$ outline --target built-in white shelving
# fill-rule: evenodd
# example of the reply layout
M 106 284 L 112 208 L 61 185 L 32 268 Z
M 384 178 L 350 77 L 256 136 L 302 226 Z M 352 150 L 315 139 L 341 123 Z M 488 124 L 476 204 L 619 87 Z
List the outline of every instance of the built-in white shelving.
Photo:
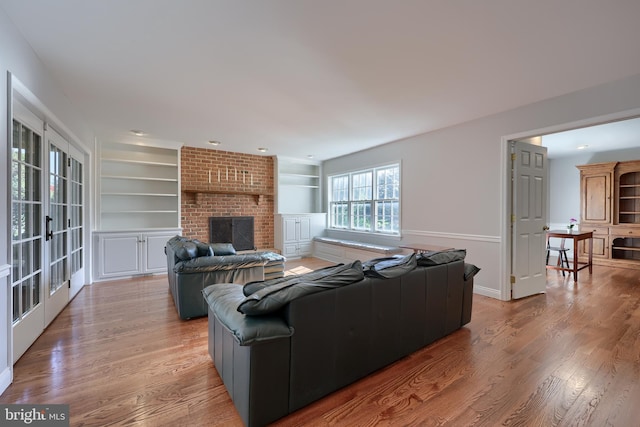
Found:
M 164 228 L 175 228 L 180 226 L 180 182 L 179 149 L 118 143 L 106 143 L 101 146 L 100 167 L 100 230 L 122 230 Z
M 277 202 L 276 211 L 279 213 L 311 213 L 320 212 L 321 188 L 322 190 L 321 177 L 321 167 L 319 163 L 297 159 L 278 157 L 275 164 L 277 184 L 276 188 L 277 192 Z

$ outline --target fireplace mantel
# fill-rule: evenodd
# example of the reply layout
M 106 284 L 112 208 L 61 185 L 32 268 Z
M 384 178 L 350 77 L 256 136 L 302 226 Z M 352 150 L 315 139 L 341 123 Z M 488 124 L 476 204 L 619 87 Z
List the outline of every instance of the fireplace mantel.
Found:
M 210 188 L 186 188 L 181 191 L 187 194 L 194 194 L 196 199 L 195 201 L 198 205 L 198 194 L 213 194 L 236 195 L 249 195 L 254 197 L 256 204 L 259 204 L 260 200 L 262 196 L 272 196 L 274 193 L 264 190 L 247 191 L 241 190 L 229 190 Z

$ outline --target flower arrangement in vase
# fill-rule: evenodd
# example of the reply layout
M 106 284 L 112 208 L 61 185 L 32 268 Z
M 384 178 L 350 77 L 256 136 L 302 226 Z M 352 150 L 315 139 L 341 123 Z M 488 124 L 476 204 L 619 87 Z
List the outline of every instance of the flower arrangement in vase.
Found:
M 572 232 L 577 222 L 577 219 L 573 218 L 570 218 L 569 224 L 567 226 L 568 231 Z

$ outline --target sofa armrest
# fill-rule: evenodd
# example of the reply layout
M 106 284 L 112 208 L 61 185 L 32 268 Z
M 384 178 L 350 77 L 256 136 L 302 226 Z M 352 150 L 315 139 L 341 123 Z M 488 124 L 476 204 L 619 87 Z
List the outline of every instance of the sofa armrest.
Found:
M 237 308 L 246 298 L 242 292 L 242 288 L 235 284 L 217 284 L 206 287 L 202 292 L 210 310 L 221 323 L 234 337 L 241 346 L 251 345 L 259 342 L 286 337 L 290 337 L 293 333 L 293 329 L 278 315 L 271 314 L 256 316 L 251 316 L 240 313 Z

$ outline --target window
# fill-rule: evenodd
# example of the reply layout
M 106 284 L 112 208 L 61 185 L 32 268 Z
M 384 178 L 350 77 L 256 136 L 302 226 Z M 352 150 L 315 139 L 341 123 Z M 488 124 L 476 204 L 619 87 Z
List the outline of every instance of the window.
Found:
M 400 166 L 396 164 L 387 166 L 343 174 L 329 177 L 329 210 L 330 228 L 390 234 L 400 234 L 400 217 L 399 213 L 400 201 Z

